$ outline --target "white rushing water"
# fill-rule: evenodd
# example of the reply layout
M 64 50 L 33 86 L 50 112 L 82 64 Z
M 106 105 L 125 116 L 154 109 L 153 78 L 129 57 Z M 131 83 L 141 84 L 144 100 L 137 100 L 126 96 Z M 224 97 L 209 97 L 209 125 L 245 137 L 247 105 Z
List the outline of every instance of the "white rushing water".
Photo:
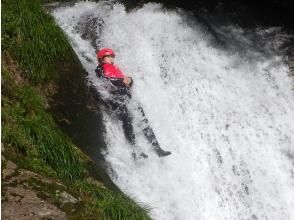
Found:
M 152 206 L 151 217 L 158 220 L 223 220 L 258 219 L 289 220 L 294 219 L 294 105 L 293 78 L 288 77 L 288 69 L 279 56 L 275 56 L 272 52 L 257 50 L 259 41 L 252 43 L 241 28 L 232 25 L 218 28 L 229 37 L 237 37 L 241 51 L 236 50 L 237 46 L 231 51 L 217 48 L 213 42 L 212 36 L 200 25 L 187 16 L 186 12 L 178 10 L 164 10 L 160 4 L 146 4 L 141 8 L 127 13 L 123 5 L 87 2 L 81 2 L 71 6 L 56 9 L 53 13 L 57 21 L 66 33 L 85 68 L 89 73 L 89 80 L 99 89 L 99 82 L 94 73 L 96 62 L 95 49 L 88 40 L 82 39 L 81 30 L 90 19 L 97 18 L 103 22 L 103 29 L 97 29 L 95 33 L 100 46 L 113 48 L 116 52 L 116 64 L 127 74 L 134 78 L 133 99 L 142 105 L 160 144 L 163 149 L 173 151 L 171 156 L 160 159 L 156 156 L 140 131 L 139 116 L 131 106 L 138 147 L 149 155 L 148 159 L 134 160 L 131 155 L 132 148 L 123 135 L 122 124 L 109 114 L 104 113 L 108 149 L 105 156 L 111 167 L 110 175 L 114 182 L 127 194 L 138 201 Z M 272 30 L 259 29 L 259 36 Z

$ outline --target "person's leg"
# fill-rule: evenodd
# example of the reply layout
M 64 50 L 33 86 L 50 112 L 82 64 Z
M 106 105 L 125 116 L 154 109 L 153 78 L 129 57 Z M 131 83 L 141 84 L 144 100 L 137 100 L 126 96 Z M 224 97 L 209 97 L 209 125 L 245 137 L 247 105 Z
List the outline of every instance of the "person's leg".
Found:
M 118 115 L 120 120 L 121 120 L 123 125 L 122 125 L 124 132 L 125 135 L 128 141 L 133 145 L 135 144 L 135 136 L 133 127 L 132 122 L 132 118 L 125 104 L 121 104 L 117 110 L 117 115 Z
M 143 108 L 140 106 L 138 106 L 138 108 L 142 115 L 142 121 L 145 125 L 143 131 L 144 134 L 146 138 L 152 145 L 154 150 L 160 157 L 162 156 L 166 156 L 171 154 L 172 153 L 168 151 L 164 151 L 160 146 L 152 129 L 149 125 L 148 119 L 146 117 Z
M 108 103 L 108 108 L 110 108 L 115 113 L 118 118 L 118 119 L 122 121 L 122 125 L 124 132 L 126 138 L 132 146 L 136 146 L 134 145 L 136 144 L 134 131 L 132 123 L 132 118 L 129 112 L 125 103 L 120 101 L 121 100 L 108 100 L 107 105 Z M 136 159 L 140 157 L 147 158 L 149 156 L 142 152 L 137 155 L 137 154 L 134 147 L 132 154 L 135 160 Z
M 118 119 L 122 121 L 122 125 L 126 139 L 133 145 L 135 144 L 135 136 L 133 127 L 132 122 L 132 118 L 126 106 L 126 104 L 118 100 L 109 100 L 108 103 L 108 105 L 111 109 L 117 115 Z
M 121 104 L 118 109 L 118 113 L 119 117 L 123 124 L 123 127 L 124 133 L 129 142 L 134 146 L 136 144 L 134 131 L 132 123 L 132 118 L 125 104 Z M 144 153 L 143 152 L 139 153 L 139 157 L 135 151 L 135 149 L 133 149 L 133 153 L 132 154 L 135 160 L 138 157 L 148 158 L 148 155 Z

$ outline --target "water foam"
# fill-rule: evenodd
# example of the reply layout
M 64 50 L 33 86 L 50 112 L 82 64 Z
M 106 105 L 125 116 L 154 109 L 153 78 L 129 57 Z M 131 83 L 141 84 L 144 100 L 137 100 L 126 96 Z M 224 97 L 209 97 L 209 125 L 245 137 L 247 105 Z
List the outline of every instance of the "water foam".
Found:
M 195 21 L 187 20 L 186 12 L 178 10 L 164 10 L 160 4 L 146 4 L 141 8 L 127 13 L 123 5 L 102 3 L 82 2 L 71 7 L 59 8 L 53 13 L 57 21 L 69 37 L 75 50 L 89 74 L 89 80 L 99 89 L 99 81 L 93 73 L 96 64 L 95 57 L 95 50 L 88 40 L 82 39 L 77 27 L 82 19 L 88 16 L 103 18 L 103 30 L 99 38 L 103 46 L 112 47 L 117 53 L 116 62 L 122 70 L 134 78 L 133 98 L 134 102 L 130 107 L 133 113 L 138 147 L 149 154 L 149 159 L 134 161 L 131 156 L 132 148 L 124 137 L 120 122 L 108 114 L 104 115 L 106 130 L 105 137 L 108 143 L 108 150 L 105 155 L 107 161 L 111 164 L 113 181 L 125 192 L 139 201 L 152 205 L 151 217 L 155 219 L 166 220 L 177 219 L 181 220 L 210 219 L 294 219 L 294 164 L 294 112 L 292 79 L 287 76 L 287 68 L 279 56 L 264 54 L 247 41 L 251 41 L 232 25 L 227 27 L 228 33 L 242 35 L 242 42 L 247 42 L 248 53 L 229 52 L 215 47 L 211 36 Z M 172 155 L 165 158 L 158 158 L 153 152 L 140 131 L 139 116 L 135 109 L 135 102 L 140 102 L 163 149 L 172 151 Z

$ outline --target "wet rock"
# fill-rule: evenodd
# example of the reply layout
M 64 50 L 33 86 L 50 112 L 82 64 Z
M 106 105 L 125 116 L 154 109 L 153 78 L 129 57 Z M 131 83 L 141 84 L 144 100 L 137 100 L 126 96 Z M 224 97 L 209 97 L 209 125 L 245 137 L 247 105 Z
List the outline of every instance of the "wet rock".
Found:
M 17 165 L 11 161 L 5 160 L 5 167 L 2 172 L 2 194 L 1 198 L 2 202 L 1 206 L 2 210 L 2 219 L 12 220 L 16 220 L 55 219 L 59 220 L 63 219 L 67 219 L 66 213 L 61 210 L 55 205 L 53 200 L 48 197 L 44 196 L 46 192 L 42 188 L 42 184 L 48 185 L 52 184 L 54 185 L 58 185 L 58 187 L 65 187 L 55 180 L 40 175 L 31 171 L 22 169 L 17 169 Z M 68 200 L 72 202 L 72 201 L 76 201 L 69 197 Z M 36 182 L 31 183 L 32 180 Z
M 35 191 L 31 189 L 26 189 L 22 186 L 17 186 L 15 187 L 7 187 L 5 191 L 5 201 L 1 203 L 2 213 L 2 219 L 10 220 L 15 219 L 19 220 L 46 219 L 57 219 L 55 220 L 67 219 L 65 213 L 60 210 L 53 204 L 47 201 L 40 199 Z
M 61 193 L 60 196 L 61 203 L 65 204 L 66 203 L 77 203 L 79 200 L 74 197 L 68 193 L 64 191 L 64 192 Z
M 31 178 L 35 178 L 34 179 L 41 182 L 45 184 L 54 184 L 58 185 L 62 187 L 66 187 L 61 183 L 59 182 L 55 182 L 57 181 L 40 175 L 31 171 L 22 169 L 19 169 L 18 171 L 18 175 L 10 178 L 7 182 L 8 184 L 13 183 L 21 183 Z

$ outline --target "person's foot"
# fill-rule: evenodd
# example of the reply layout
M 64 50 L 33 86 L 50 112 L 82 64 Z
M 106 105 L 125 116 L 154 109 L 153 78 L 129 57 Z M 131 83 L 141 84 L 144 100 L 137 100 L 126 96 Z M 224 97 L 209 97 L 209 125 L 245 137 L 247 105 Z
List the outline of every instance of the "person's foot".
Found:
M 159 157 L 164 157 L 169 155 L 172 153 L 169 151 L 165 151 L 160 148 L 155 149 L 156 152 Z
M 137 156 L 137 154 L 134 152 L 132 152 L 132 157 L 135 159 L 144 158 L 144 159 L 148 158 L 148 155 L 142 152 L 139 154 L 139 156 Z
M 148 158 L 148 155 L 142 152 L 140 155 L 140 157 L 144 158 L 144 159 Z

